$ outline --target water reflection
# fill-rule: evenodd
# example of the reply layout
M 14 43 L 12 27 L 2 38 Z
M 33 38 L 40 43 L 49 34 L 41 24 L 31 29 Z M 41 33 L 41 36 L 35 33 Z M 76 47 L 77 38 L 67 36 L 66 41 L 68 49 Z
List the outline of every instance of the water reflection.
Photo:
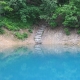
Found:
M 38 54 L 43 55 L 44 55 L 44 56 L 48 54 L 51 55 L 51 54 L 54 55 L 63 55 L 67 54 L 72 55 L 76 55 L 80 53 L 80 46 L 74 46 L 60 45 L 33 45 L 35 46 L 29 47 L 25 46 L 24 48 L 23 46 L 19 47 L 13 48 L 3 51 L 0 52 L 0 59 L 5 58 L 12 56 L 15 57 L 13 56 L 18 56 L 18 57 L 23 55 L 27 55 L 34 54 L 35 55 L 36 54 L 40 55 Z M 79 57 L 79 56 L 78 55 L 78 57 Z
M 12 49 L 9 49 L 5 51 L 1 52 L 0 53 L 0 80 L 79 80 L 80 78 L 80 66 L 79 68 L 80 64 L 80 47 L 78 46 L 70 46 L 54 45 L 55 46 L 51 45 L 35 45 L 37 46 L 29 47 L 20 47 Z

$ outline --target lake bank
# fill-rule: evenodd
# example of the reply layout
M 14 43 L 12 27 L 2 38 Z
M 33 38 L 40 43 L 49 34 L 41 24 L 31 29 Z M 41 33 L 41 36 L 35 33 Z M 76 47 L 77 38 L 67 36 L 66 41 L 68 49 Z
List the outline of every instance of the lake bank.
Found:
M 53 44 L 57 45 L 55 44 L 59 45 L 57 44 L 62 45 L 80 45 L 80 37 L 76 32 L 76 30 L 71 32 L 71 33 L 68 37 L 61 28 L 55 29 L 52 30 L 51 28 L 47 27 L 44 32 L 44 33 L 42 37 L 42 44 L 46 45 L 45 44 L 55 45 Z M 31 45 L 35 45 L 35 43 L 34 39 L 37 29 L 34 29 L 32 34 L 30 35 L 29 36 L 27 39 L 23 40 L 16 39 L 13 35 L 9 33 L 9 32 L 8 30 L 8 34 L 0 35 L 0 49 L 5 49 L 10 48 L 14 46 L 22 46 Z

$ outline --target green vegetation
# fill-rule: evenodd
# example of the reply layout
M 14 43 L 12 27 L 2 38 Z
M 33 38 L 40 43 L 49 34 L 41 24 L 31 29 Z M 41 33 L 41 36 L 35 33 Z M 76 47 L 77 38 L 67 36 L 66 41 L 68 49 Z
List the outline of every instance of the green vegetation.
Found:
M 56 28 L 54 27 L 58 28 L 56 27 L 62 25 L 66 28 L 64 30 L 67 35 L 69 35 L 70 34 L 69 29 L 79 29 L 79 28 L 80 26 L 80 7 L 79 3 L 80 5 L 80 0 L 4 0 L 6 1 L 1 0 L 0 3 L 0 25 L 1 29 L 3 27 L 11 31 L 19 31 L 21 29 L 28 29 L 29 32 L 32 33 L 32 28 L 31 26 L 40 20 L 44 19 L 52 28 Z M 59 17 L 61 17 L 60 20 L 60 22 L 59 22 L 56 20 L 60 18 Z M 79 33 L 79 30 L 78 31 L 77 33 Z M 18 36 L 20 36 L 19 33 Z
M 31 29 L 27 30 L 31 33 L 33 33 Z
M 24 40 L 25 38 L 29 38 L 28 37 L 27 33 L 22 33 L 22 34 L 18 32 L 16 32 L 15 35 L 18 39 Z
M 0 30 L 0 34 L 4 34 L 5 32 L 1 27 Z
M 30 27 L 32 24 L 32 22 L 28 22 L 24 23 L 22 21 L 14 19 L 10 19 L 9 17 L 9 19 L 5 17 L 4 19 L 4 17 L 2 18 L 1 18 L 0 22 L 0 26 L 3 27 L 7 28 L 9 30 L 15 31 L 19 31 L 21 29 L 26 29 L 30 28 Z
M 68 28 L 64 28 L 64 30 L 66 34 L 66 35 L 70 35 L 70 32 Z
M 77 34 L 80 34 L 80 28 L 77 32 Z

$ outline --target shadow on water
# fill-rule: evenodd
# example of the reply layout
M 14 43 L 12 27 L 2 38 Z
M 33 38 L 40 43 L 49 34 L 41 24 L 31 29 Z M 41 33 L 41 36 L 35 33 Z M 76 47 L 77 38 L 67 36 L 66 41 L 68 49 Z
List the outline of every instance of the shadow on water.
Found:
M 70 46 L 64 45 L 66 46 L 60 45 L 34 45 L 36 46 L 28 47 L 21 47 L 5 50 L 7 51 L 0 52 L 0 80 L 79 80 L 80 78 L 80 66 L 79 68 L 80 64 L 80 47 L 78 46 Z

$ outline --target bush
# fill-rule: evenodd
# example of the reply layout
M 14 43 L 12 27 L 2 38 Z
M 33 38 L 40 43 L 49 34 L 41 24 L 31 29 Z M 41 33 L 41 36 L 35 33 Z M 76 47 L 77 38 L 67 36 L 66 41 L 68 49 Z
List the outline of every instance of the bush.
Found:
M 13 25 L 11 25 L 7 23 L 5 23 L 5 27 L 9 30 L 14 31 L 19 31 L 20 28 Z
M 78 22 L 77 16 L 73 16 L 67 15 L 65 17 L 65 21 L 63 23 L 64 27 L 65 26 L 76 28 L 80 26 L 77 24 Z
M 41 10 L 43 10 L 42 14 L 40 16 L 41 18 L 46 19 L 50 18 L 57 7 L 57 3 L 56 5 L 57 1 L 58 0 L 41 0 L 42 2 L 42 4 L 40 6 Z
M 4 34 L 6 32 L 4 30 L 0 28 L 0 34 Z
M 50 25 L 53 29 L 54 28 L 58 25 L 62 25 L 66 27 L 73 28 L 79 28 L 80 26 L 80 0 L 1 0 L 0 3 L 0 27 L 4 26 L 4 24 L 6 28 L 10 30 L 17 31 L 20 29 L 18 28 L 24 29 L 22 28 L 26 29 L 24 28 L 30 29 L 31 22 L 34 23 L 38 20 L 42 19 L 47 21 Z M 8 17 L 5 19 L 1 20 L 1 16 Z M 65 31 L 68 35 L 69 33 L 69 32 L 66 28 Z M 30 33 L 33 33 L 31 32 L 33 31 L 29 30 Z M 61 19 L 59 18 L 60 16 L 61 18 Z M 57 21 L 59 20 L 60 22 Z M 30 24 L 29 22 L 30 20 Z
M 80 30 L 79 31 L 78 29 L 77 34 L 80 34 Z
M 39 18 L 39 14 L 40 14 L 40 9 L 39 9 L 39 5 L 36 5 L 37 3 L 36 3 L 38 1 L 32 0 L 32 1 L 29 1 L 29 0 L 11 0 L 9 1 L 11 7 L 13 8 L 13 13 L 11 13 L 11 16 L 13 14 L 13 16 L 17 16 L 19 19 L 22 20 L 22 22 L 24 22 L 24 23 L 28 22 L 29 19 L 31 19 L 32 21 L 34 21 Z M 15 3 L 16 3 L 16 4 Z M 14 13 L 14 14 L 13 13 Z
M 13 11 L 14 10 L 10 7 L 9 2 L 10 1 L 2 1 L 4 0 L 0 1 L 0 14 L 5 14 L 5 13 Z
M 28 38 L 28 34 L 26 33 L 24 33 L 22 34 L 24 38 Z
M 33 33 L 31 29 L 27 30 L 31 33 Z
M 29 27 L 33 24 L 31 23 L 33 22 L 29 21 L 26 23 L 24 23 L 20 20 L 7 18 L 5 17 L 6 18 L 3 17 L 1 18 L 0 19 L 0 27 L 4 27 L 3 26 L 9 30 L 14 31 L 19 31 L 21 29 L 26 29 L 31 28 Z
M 79 15 L 80 13 L 79 7 L 77 7 L 77 4 L 74 3 L 76 0 L 73 1 L 73 0 L 69 2 L 69 4 L 64 4 L 63 6 L 60 7 L 60 6 L 55 11 L 53 14 L 52 18 L 50 18 L 55 20 L 58 18 L 56 16 L 60 17 L 59 16 L 62 16 L 62 20 L 61 20 L 63 25 L 66 27 L 71 27 L 71 28 L 78 28 L 80 23 L 80 16 Z M 77 2 L 79 1 L 80 2 L 79 0 Z M 57 15 L 55 16 L 55 15 Z M 79 5 L 79 4 L 78 4 Z
M 3 23 L 0 23 L 0 28 L 5 26 L 4 25 Z
M 52 27 L 50 28 L 54 28 L 57 27 L 57 23 L 55 22 L 51 22 L 48 24 Z
M 18 32 L 16 32 L 15 35 L 17 38 L 22 40 L 26 38 L 28 38 L 28 37 L 27 33 L 24 33 L 22 34 Z
M 5 18 L 3 17 L 0 21 L 0 27 L 4 27 L 8 29 L 8 30 L 17 31 L 19 30 L 19 28 L 16 24 L 16 23 L 12 21 L 12 19 Z
M 66 35 L 70 35 L 70 32 L 68 28 L 64 28 L 64 30 L 66 34 Z

